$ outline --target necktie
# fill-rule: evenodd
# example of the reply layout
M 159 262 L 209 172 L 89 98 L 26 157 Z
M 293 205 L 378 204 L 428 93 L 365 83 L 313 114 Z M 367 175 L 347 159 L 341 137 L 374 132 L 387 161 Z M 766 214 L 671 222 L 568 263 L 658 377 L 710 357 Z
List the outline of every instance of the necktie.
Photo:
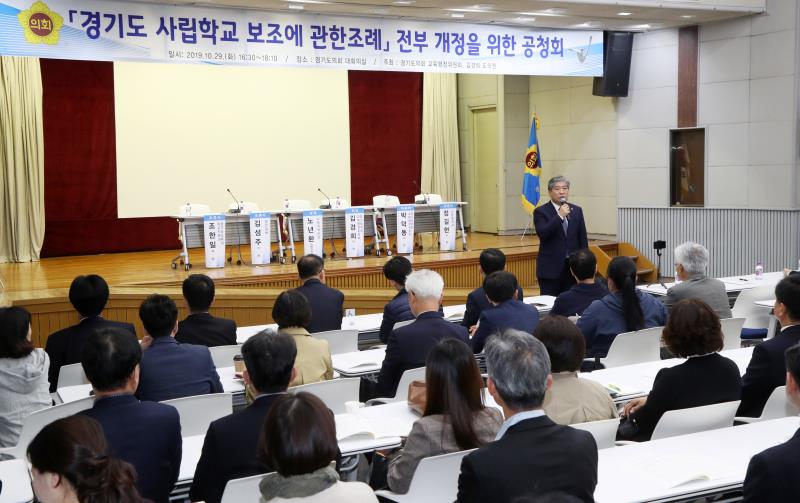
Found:
M 565 236 L 567 235 L 568 225 L 569 227 L 569 222 L 567 218 L 564 218 L 562 221 L 562 228 Z

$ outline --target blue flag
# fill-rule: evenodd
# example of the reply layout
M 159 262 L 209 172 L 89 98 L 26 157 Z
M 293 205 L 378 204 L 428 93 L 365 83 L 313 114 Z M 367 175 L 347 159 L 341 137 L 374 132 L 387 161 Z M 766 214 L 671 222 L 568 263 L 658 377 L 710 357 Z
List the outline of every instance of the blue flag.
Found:
M 538 118 L 535 114 L 531 126 L 529 141 L 529 145 L 525 159 L 523 182 L 521 194 L 521 199 L 523 206 L 528 213 L 532 214 L 539 202 L 540 196 L 541 161 L 537 136 Z

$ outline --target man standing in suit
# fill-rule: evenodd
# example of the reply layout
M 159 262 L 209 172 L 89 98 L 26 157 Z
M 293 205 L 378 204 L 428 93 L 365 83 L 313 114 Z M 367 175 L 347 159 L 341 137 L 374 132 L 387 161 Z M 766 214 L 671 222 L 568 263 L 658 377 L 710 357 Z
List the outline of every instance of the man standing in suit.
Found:
M 155 294 L 146 298 L 140 306 L 139 314 L 147 334 L 152 340 L 142 356 L 140 377 L 137 395 L 141 400 L 161 401 L 188 396 L 223 392 L 222 386 L 208 348 L 204 346 L 178 343 L 174 337 L 178 329 L 177 318 L 177 306 L 168 296 Z
M 206 434 L 200 458 L 196 468 L 190 493 L 190 501 L 204 501 L 208 503 L 220 503 L 226 483 L 230 480 L 273 471 L 258 456 L 258 442 L 267 413 L 276 398 L 285 393 L 296 372 L 294 366 L 297 350 L 293 337 L 282 332 L 274 333 L 263 331 L 249 338 L 241 347 L 246 369 L 243 374 L 244 380 L 255 399 L 246 409 L 211 422 Z
M 489 377 L 487 383 L 488 391 L 502 409 L 506 419 L 493 442 L 469 454 L 463 459 L 458 484 L 458 503 L 485 502 L 508 503 L 520 497 L 532 497 L 557 492 L 584 502 L 592 502 L 597 479 L 598 452 L 594 437 L 588 432 L 557 424 L 547 417 L 541 407 L 547 390 L 551 387 L 550 363 L 546 347 L 532 335 L 516 330 L 508 330 L 490 338 L 486 346 L 486 358 Z
M 548 181 L 548 190 L 551 202 L 546 202 L 535 209 L 533 216 L 535 229 L 540 241 L 537 262 L 537 277 L 541 295 L 551 295 L 556 296 L 570 288 L 575 282 L 569 270 L 567 261 L 570 254 L 579 249 L 588 248 L 588 239 L 582 209 L 578 206 L 567 202 L 569 196 L 570 182 L 562 176 L 555 176 Z
M 800 276 L 787 276 L 777 284 L 775 290 L 776 299 L 773 309 L 773 313 L 780 323 L 781 331 L 772 338 L 755 346 L 750 362 L 742 379 L 742 397 L 737 416 L 759 417 L 769 396 L 776 387 L 786 384 L 786 370 L 784 352 L 790 347 L 800 343 Z
M 178 477 L 182 454 L 182 441 L 179 414 L 173 406 L 152 402 L 140 401 L 134 396 L 139 380 L 142 351 L 136 337 L 128 331 L 115 327 L 106 327 L 91 334 L 86 342 L 82 358 L 83 369 L 92 386 L 95 398 L 93 407 L 80 413 L 95 419 L 100 423 L 105 435 L 112 455 L 132 464 L 137 473 L 137 486 L 142 496 L 157 503 L 166 503 Z
M 382 322 L 379 331 L 379 337 L 382 343 L 386 343 L 393 328 L 397 322 L 410 320 L 414 318 L 409 306 L 408 297 L 405 285 L 407 276 L 412 272 L 412 267 L 411 263 L 407 258 L 400 256 L 393 257 L 384 264 L 383 271 L 384 275 L 392 286 L 398 292 L 392 300 L 385 305 Z
M 343 306 L 344 296 L 342 292 L 336 289 L 328 287 L 325 282 L 324 260 L 318 256 L 313 254 L 304 256 L 297 262 L 297 268 L 300 279 L 304 284 L 295 289 L 305 296 L 311 307 L 311 322 L 307 328 L 310 333 L 314 333 L 341 329 L 343 314 Z
M 416 319 L 413 323 L 392 331 L 388 339 L 385 357 L 378 377 L 377 392 L 379 397 L 391 397 L 395 395 L 399 381 L 404 371 L 425 366 L 428 353 L 435 344 L 446 338 L 456 338 L 468 344 L 467 330 L 462 326 L 446 321 L 439 309 L 442 300 L 444 284 L 442 277 L 437 272 L 422 269 L 411 273 L 405 282 L 405 288 L 408 292 L 408 302 L 411 312 Z
M 587 249 L 580 249 L 570 255 L 568 263 L 570 271 L 577 283 L 568 290 L 558 295 L 549 314 L 565 316 L 581 316 L 587 307 L 595 300 L 599 300 L 609 293 L 605 284 L 596 281 L 597 260 L 593 253 Z
M 178 332 L 174 339 L 181 343 L 202 345 L 210 347 L 225 345 L 235 345 L 237 341 L 235 321 L 212 316 L 208 311 L 215 297 L 215 285 L 211 278 L 202 274 L 192 274 L 183 281 L 182 290 L 185 301 L 190 313 L 178 326 Z
M 470 329 L 477 323 L 481 313 L 486 309 L 492 307 L 485 294 L 483 286 L 477 288 L 468 294 L 464 316 L 462 324 L 465 328 Z M 506 262 L 506 256 L 501 250 L 494 248 L 487 248 L 480 253 L 479 262 L 482 277 L 485 277 L 494 272 L 504 270 Z M 518 287 L 517 299 L 521 300 L 525 297 L 522 287 Z
M 474 353 L 481 353 L 488 338 L 495 334 L 510 328 L 532 334 L 539 321 L 539 312 L 534 306 L 527 305 L 517 298 L 517 279 L 513 274 L 505 271 L 496 271 L 485 278 L 483 288 L 489 301 L 493 307 L 483 311 L 480 316 L 478 326 L 473 335 L 471 342 Z
M 691 242 L 685 242 L 675 248 L 674 253 L 676 279 L 681 281 L 668 289 L 664 302 L 665 306 L 669 309 L 681 300 L 691 298 L 701 299 L 709 305 L 716 313 L 720 319 L 731 318 L 732 314 L 725 285 L 722 281 L 705 276 L 709 260 L 709 252 L 704 246 Z
M 109 286 L 102 277 L 93 274 L 74 278 L 70 286 L 69 293 L 70 302 L 81 318 L 77 324 L 51 334 L 46 341 L 45 349 L 50 359 L 49 375 L 50 393 L 55 392 L 61 366 L 78 363 L 81 361 L 84 346 L 90 334 L 101 328 L 116 327 L 124 329 L 135 335 L 135 329 L 132 324 L 106 320 L 100 316 L 109 298 Z

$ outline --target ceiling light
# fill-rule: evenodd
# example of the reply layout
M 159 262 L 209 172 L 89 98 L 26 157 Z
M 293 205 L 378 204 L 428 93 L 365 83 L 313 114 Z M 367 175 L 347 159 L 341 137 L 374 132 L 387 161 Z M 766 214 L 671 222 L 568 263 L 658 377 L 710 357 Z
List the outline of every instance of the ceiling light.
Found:
M 517 17 L 512 19 L 514 20 L 512 21 L 521 22 L 526 22 L 526 23 L 535 21 L 535 18 L 533 17 Z
M 462 13 L 450 13 L 450 17 L 453 18 L 463 18 L 466 16 Z
M 331 2 L 319 0 L 286 0 L 287 2 L 297 4 L 327 4 Z
M 371 13 L 381 15 L 385 15 L 390 13 L 390 9 L 386 7 L 381 7 L 379 8 L 375 8 L 370 10 Z
M 695 15 L 691 15 L 687 14 L 688 15 L 681 15 L 681 18 L 686 19 L 692 19 L 696 17 Z
M 471 8 L 454 8 L 446 9 L 447 11 L 452 12 L 458 12 L 477 13 L 481 13 L 490 12 L 490 9 L 484 9 L 473 7 Z
M 287 7 L 291 10 L 304 10 L 304 6 L 299 4 L 288 4 Z
M 555 9 L 548 9 L 547 11 L 525 12 L 517 12 L 521 15 L 531 16 L 554 17 L 562 17 L 566 15 L 562 13 L 556 13 L 548 12 Z
M 568 11 L 567 10 L 563 8 L 550 8 L 543 11 L 550 14 L 558 15 L 562 15 L 564 14 Z
M 618 15 L 621 16 L 630 16 L 633 14 L 630 12 L 619 12 Z
M 410 5 L 416 2 L 414 1 L 416 0 L 394 0 L 392 3 L 396 5 Z

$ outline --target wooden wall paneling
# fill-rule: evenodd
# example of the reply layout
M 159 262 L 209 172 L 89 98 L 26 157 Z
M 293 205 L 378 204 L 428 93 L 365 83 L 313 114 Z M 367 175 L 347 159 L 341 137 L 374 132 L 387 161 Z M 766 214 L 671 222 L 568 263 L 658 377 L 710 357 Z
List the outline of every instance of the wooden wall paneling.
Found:
M 679 128 L 697 126 L 697 86 L 698 64 L 698 25 L 679 28 L 678 67 L 678 97 L 677 124 Z

